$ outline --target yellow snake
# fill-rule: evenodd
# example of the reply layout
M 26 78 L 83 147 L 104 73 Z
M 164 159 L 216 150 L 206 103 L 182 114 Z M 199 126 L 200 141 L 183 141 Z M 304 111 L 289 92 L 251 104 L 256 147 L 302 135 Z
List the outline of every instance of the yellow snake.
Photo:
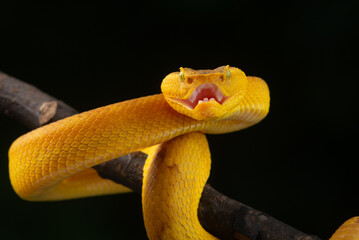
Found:
M 146 152 L 148 156 L 144 169 L 142 196 L 144 221 L 149 239 L 217 239 L 202 228 L 197 217 L 197 210 L 202 191 L 210 172 L 210 154 L 207 141 L 204 133 L 216 134 L 236 131 L 258 123 L 265 117 L 269 109 L 269 91 L 265 82 L 257 77 L 247 77 L 239 68 L 224 66 L 211 70 L 195 70 L 188 68 L 180 68 L 180 72 L 171 73 L 164 78 L 161 88 L 163 94 L 159 94 L 126 101 L 99 108 L 73 116 L 39 128 L 20 137 L 12 145 L 9 151 L 9 169 L 11 184 L 18 195 L 25 200 L 40 201 L 59 200 L 125 192 L 129 190 L 125 187 L 100 177 L 92 167 L 120 156 L 139 150 Z

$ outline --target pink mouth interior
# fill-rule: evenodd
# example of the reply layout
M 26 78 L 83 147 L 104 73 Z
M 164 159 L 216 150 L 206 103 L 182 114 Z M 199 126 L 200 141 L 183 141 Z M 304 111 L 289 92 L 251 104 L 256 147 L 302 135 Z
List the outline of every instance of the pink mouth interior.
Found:
M 178 101 L 182 103 L 188 107 L 192 109 L 194 109 L 199 103 L 204 102 L 215 101 L 221 104 L 229 97 L 224 96 L 224 95 L 218 87 L 218 86 L 212 83 L 205 83 L 200 85 L 193 91 L 193 92 L 188 99 L 175 99 Z

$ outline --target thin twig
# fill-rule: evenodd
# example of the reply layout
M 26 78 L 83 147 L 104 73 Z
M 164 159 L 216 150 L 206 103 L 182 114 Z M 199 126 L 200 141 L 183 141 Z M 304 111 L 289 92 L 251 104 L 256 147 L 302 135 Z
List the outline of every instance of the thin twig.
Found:
M 266 214 L 227 197 L 217 191 L 207 184 L 204 189 L 198 211 L 198 215 L 200 222 L 206 230 L 222 239 L 245 239 L 268 240 L 280 239 L 297 240 L 320 240 L 317 236 L 308 235 Z M 78 112 L 59 100 L 26 83 L 0 72 L 0 112 L 14 119 L 32 129 L 36 128 L 43 125 L 72 115 Z M 141 193 L 143 165 L 147 156 L 139 151 L 110 161 L 94 167 L 99 173 L 101 177 L 110 179 L 116 182 L 124 185 L 130 188 L 137 193 Z

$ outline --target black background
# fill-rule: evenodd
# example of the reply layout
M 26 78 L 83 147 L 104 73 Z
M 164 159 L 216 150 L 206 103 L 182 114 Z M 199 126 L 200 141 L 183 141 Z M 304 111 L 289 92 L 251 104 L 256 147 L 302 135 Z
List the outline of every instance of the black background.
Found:
M 0 70 L 36 86 L 81 111 L 136 97 L 159 93 L 162 78 L 182 66 L 197 69 L 207 69 L 229 64 L 240 68 L 248 75 L 260 76 L 266 80 L 271 90 L 271 109 L 267 118 L 255 127 L 236 133 L 208 137 L 213 159 L 210 183 L 222 193 L 262 211 L 300 230 L 327 239 L 344 220 L 359 214 L 358 197 L 358 128 L 357 124 L 358 98 L 358 32 L 359 22 L 357 1 L 278 1 L 232 1 L 218 0 L 184 1 L 104 1 L 100 3 L 75 4 L 55 3 L 37 4 L 15 1 L 0 1 Z M 117 195 L 59 202 L 31 203 L 19 199 L 11 189 L 7 169 L 7 151 L 12 141 L 25 132 L 26 128 L 0 115 L 0 177 L 1 213 L 0 238 L 5 239 L 127 239 L 142 239 L 146 237 L 142 219 L 140 196 L 136 194 Z

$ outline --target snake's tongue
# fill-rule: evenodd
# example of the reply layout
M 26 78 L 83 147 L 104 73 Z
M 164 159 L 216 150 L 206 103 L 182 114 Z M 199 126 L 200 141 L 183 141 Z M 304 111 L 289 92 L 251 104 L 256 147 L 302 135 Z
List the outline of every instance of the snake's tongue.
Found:
M 192 109 L 194 109 L 198 104 L 213 101 L 219 102 L 217 103 L 222 104 L 227 98 L 221 91 L 216 84 L 210 83 L 205 83 L 200 85 L 199 85 L 192 93 L 188 99 L 177 99 L 188 107 Z

